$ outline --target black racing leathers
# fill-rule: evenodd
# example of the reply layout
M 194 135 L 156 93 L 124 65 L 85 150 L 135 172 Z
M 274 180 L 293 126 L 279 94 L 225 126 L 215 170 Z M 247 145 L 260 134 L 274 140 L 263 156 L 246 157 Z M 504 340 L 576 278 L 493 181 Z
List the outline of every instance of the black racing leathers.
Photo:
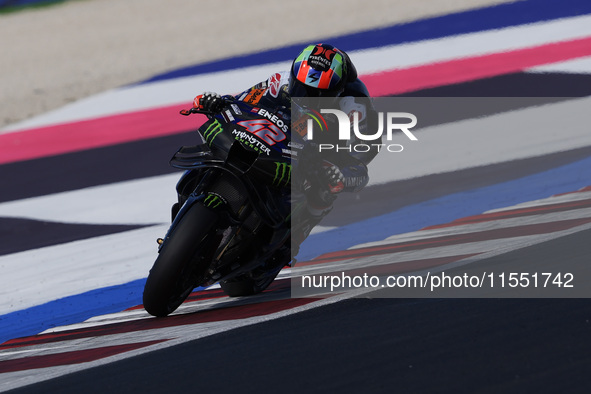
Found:
M 344 176 L 344 191 L 351 192 L 357 192 L 367 185 L 369 178 L 367 166 L 375 157 L 378 152 L 377 144 L 367 144 L 368 149 L 353 150 L 354 145 L 365 142 L 355 138 L 355 133 L 350 134 L 354 137 L 348 141 L 339 141 L 336 124 L 329 114 L 325 119 L 328 125 L 328 132 L 318 134 L 314 139 L 314 143 L 334 146 L 334 149 L 320 149 L 323 159 L 337 166 Z M 336 99 L 335 103 L 341 111 L 350 116 L 355 112 L 359 112 L 359 131 L 363 134 L 367 134 L 366 130 L 373 131 L 377 130 L 377 126 L 374 121 L 378 119 L 366 87 L 360 79 L 356 78 L 351 82 L 347 83 L 341 96 Z M 289 77 L 289 72 L 275 74 L 268 79 L 248 89 L 235 97 L 256 106 L 262 99 L 267 106 L 271 100 L 275 107 L 280 109 L 289 110 L 291 103 L 287 88 Z

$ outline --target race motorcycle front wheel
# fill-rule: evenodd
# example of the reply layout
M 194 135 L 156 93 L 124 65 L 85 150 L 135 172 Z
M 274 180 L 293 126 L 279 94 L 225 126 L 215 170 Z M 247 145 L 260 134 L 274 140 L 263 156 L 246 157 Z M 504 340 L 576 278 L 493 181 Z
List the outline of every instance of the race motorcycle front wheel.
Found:
M 215 237 L 211 234 L 218 220 L 218 214 L 200 203 L 195 203 L 184 214 L 174 228 L 170 231 L 148 276 L 143 293 L 143 304 L 146 311 L 155 317 L 164 317 L 176 310 L 188 296 L 197 284 L 198 279 L 203 275 L 209 266 L 213 253 L 218 246 Z

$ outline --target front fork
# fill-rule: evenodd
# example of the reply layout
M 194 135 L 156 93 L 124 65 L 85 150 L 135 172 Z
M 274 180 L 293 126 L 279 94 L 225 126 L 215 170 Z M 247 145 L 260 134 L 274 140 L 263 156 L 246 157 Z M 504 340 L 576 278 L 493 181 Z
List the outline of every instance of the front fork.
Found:
M 178 224 L 186 212 L 196 203 L 204 199 L 204 196 L 198 196 L 190 195 L 184 202 L 181 207 L 179 202 L 175 203 L 172 208 L 172 221 L 170 226 L 164 238 L 157 238 L 158 248 L 159 253 L 165 245 L 168 239 L 174 228 L 176 228 Z
M 177 184 L 178 201 L 172 207 L 172 223 L 168 232 L 169 234 L 184 214 L 193 204 L 198 203 L 202 204 L 208 208 L 216 211 L 219 215 L 220 222 L 217 227 L 220 242 L 213 258 L 224 266 L 229 262 L 224 262 L 224 254 L 229 246 L 237 242 L 235 237 L 242 238 L 245 234 L 254 233 L 259 235 L 252 235 L 256 238 L 261 236 L 261 231 L 266 232 L 261 221 L 253 228 L 251 223 L 247 228 L 243 228 L 248 217 L 253 214 L 254 209 L 247 199 L 239 212 L 232 213 L 223 196 L 207 191 L 215 188 L 215 183 L 218 177 L 216 172 L 193 170 L 189 170 L 182 175 Z M 271 260 L 276 252 L 283 244 L 289 244 L 290 231 L 289 226 L 282 230 L 278 230 L 269 235 L 262 235 L 267 241 L 257 246 L 249 242 L 249 247 L 257 251 L 257 256 L 250 263 L 243 261 L 244 265 L 232 272 L 232 276 L 240 272 L 244 273 L 254 268 L 263 261 Z M 166 243 L 166 238 L 159 240 L 159 251 Z M 221 280 L 214 273 L 212 279 Z M 229 273 L 225 268 L 221 270 L 226 272 L 225 277 Z M 251 238 L 247 236 L 245 240 Z

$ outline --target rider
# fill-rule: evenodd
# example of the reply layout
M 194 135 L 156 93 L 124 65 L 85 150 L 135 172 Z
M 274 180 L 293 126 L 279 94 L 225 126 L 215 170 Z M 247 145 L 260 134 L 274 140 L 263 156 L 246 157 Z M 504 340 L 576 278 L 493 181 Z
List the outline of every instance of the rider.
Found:
M 293 62 L 290 71 L 273 74 L 268 80 L 258 83 L 235 97 L 240 100 L 255 105 L 262 99 L 274 102 L 277 108 L 290 108 L 290 99 L 294 97 L 317 98 L 333 97 L 338 99 L 338 105 L 342 111 L 351 117 L 355 111 L 359 114 L 359 131 L 377 129 L 372 120 L 377 118 L 366 87 L 358 77 L 355 67 L 346 53 L 329 44 L 308 45 Z M 309 214 L 308 221 L 309 225 L 302 236 L 304 240 L 311 230 L 331 209 L 337 194 L 343 191 L 350 192 L 360 191 L 369 181 L 367 165 L 379 152 L 374 149 L 364 152 L 342 149 L 323 153 L 326 164 L 320 169 L 325 185 L 316 192 L 307 196 Z M 211 92 L 206 92 L 194 98 L 193 107 L 201 110 L 217 112 L 224 106 L 222 95 Z M 313 142 L 338 144 L 338 134 L 334 132 L 318 133 L 320 140 Z

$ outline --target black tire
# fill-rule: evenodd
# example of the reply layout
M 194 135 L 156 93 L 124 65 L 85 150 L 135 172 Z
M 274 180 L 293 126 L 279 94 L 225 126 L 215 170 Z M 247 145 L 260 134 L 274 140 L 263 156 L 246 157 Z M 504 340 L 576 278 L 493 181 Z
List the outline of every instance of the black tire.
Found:
M 220 285 L 225 294 L 230 297 L 249 296 L 258 294 L 265 290 L 274 280 L 279 272 L 278 270 L 275 274 L 261 276 L 257 278 L 254 278 L 250 276 L 241 276 L 237 278 L 226 281 L 220 282 Z
M 208 241 L 213 241 L 208 235 L 217 222 L 218 217 L 216 213 L 197 202 L 186 212 L 163 245 L 146 281 L 143 294 L 143 303 L 145 310 L 153 316 L 164 317 L 176 310 L 188 296 L 197 284 L 196 279 L 203 274 L 208 267 L 211 251 L 216 249 L 217 245 L 209 245 Z

